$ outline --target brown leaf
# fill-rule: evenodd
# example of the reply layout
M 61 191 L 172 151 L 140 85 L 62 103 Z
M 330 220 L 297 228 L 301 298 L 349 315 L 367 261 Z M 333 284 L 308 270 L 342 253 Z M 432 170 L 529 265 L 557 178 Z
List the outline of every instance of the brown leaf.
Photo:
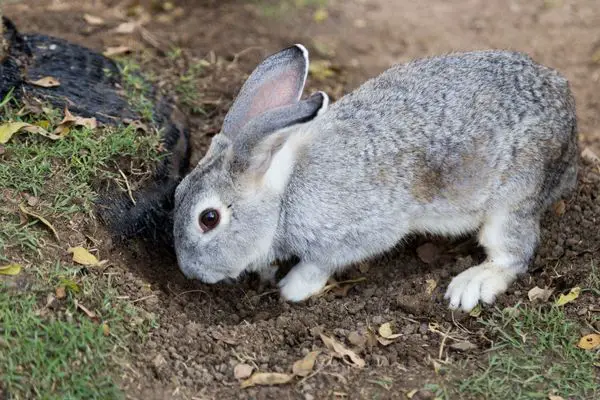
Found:
M 246 379 L 251 376 L 253 371 L 254 367 L 248 364 L 242 363 L 237 365 L 236 365 L 234 369 L 234 374 L 235 378 L 240 380 L 242 379 Z
M 23 204 L 22 203 L 19 207 L 22 213 L 28 216 L 30 216 L 37 219 L 41 222 L 47 227 L 51 230 L 57 241 L 61 241 L 56 230 L 52 224 L 46 219 L 44 217 L 25 208 Z
M 361 368 L 365 366 L 365 361 L 360 357 L 353 351 L 348 349 L 342 344 L 338 342 L 338 341 L 323 334 L 320 334 L 321 339 L 327 348 L 332 351 L 334 356 L 340 358 L 350 365 L 355 366 Z
M 589 334 L 582 337 L 578 343 L 577 347 L 587 350 L 592 350 L 600 347 L 600 334 L 594 334 Z
M 436 246 L 432 243 L 428 242 L 418 247 L 416 250 L 418 256 L 424 263 L 429 264 L 433 263 L 439 258 L 441 254 L 441 250 Z
M 293 364 L 292 371 L 294 375 L 304 377 L 308 376 L 312 371 L 318 355 L 320 354 L 320 351 L 312 351 L 307 354 L 303 359 L 297 361 Z
M 241 388 L 245 388 L 250 387 L 257 385 L 268 385 L 266 386 L 285 384 L 289 382 L 293 379 L 293 375 L 289 374 L 279 373 L 263 373 L 257 372 L 248 379 L 244 380 L 241 384 Z
M 56 87 L 60 86 L 60 83 L 58 79 L 49 76 L 33 81 L 28 82 L 33 85 L 48 88 Z
M 129 53 L 132 50 L 127 46 L 120 45 L 122 46 L 107 47 L 103 54 L 106 57 L 112 57 Z
M 96 26 L 103 25 L 104 25 L 104 21 L 102 18 L 88 14 L 84 14 L 83 18 L 88 24 Z
M 66 296 L 66 289 L 64 286 L 60 286 L 55 289 L 55 297 L 58 299 L 64 299 Z
M 65 107 L 63 120 L 59 124 L 53 133 L 62 137 L 66 136 L 72 126 L 83 126 L 89 129 L 95 129 L 97 126 L 97 121 L 95 117 L 90 118 L 86 118 L 75 116 Z
M 545 288 L 545 289 L 540 288 L 536 286 L 528 291 L 528 297 L 531 302 L 547 302 L 554 291 L 554 289 Z
M 78 302 L 76 302 L 76 304 L 77 308 L 81 310 L 83 312 L 93 321 L 97 323 L 99 320 L 98 316 L 92 311 L 91 311 L 84 306 Z
M 557 202 L 553 205 L 553 207 L 554 211 L 557 216 L 561 216 L 565 214 L 566 210 L 566 204 L 565 200 L 561 200 Z

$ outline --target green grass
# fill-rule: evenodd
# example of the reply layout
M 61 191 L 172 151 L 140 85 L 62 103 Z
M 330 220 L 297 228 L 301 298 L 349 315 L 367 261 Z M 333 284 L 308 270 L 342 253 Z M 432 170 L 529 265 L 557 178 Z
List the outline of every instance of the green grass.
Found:
M 111 341 L 104 337 L 101 325 L 79 315 L 72 305 L 67 310 L 72 320 L 42 318 L 38 316 L 40 310 L 37 297 L 33 294 L 11 295 L 0 290 L 0 320 L 2 328 L 0 339 L 0 366 L 2 370 L 0 384 L 13 398 L 64 399 L 111 399 L 120 397 L 119 390 L 106 371 L 111 365 L 109 358 L 112 346 Z
M 185 73 L 181 75 L 176 83 L 174 88 L 179 98 L 179 103 L 190 110 L 193 114 L 206 114 L 206 112 L 201 105 L 201 93 L 198 87 L 197 82 L 203 72 L 206 62 L 202 61 L 193 62 Z
M 536 307 L 520 305 L 496 313 L 484 323 L 491 335 L 497 336 L 497 340 L 490 353 L 486 364 L 457 384 L 456 392 L 461 397 L 488 399 L 547 399 L 549 394 L 559 395 L 566 399 L 592 399 L 599 395 L 600 381 L 594 363 L 598 362 L 598 353 L 583 350 L 576 347 L 580 337 L 581 324 L 567 316 L 562 308 L 555 306 L 542 306 Z M 467 363 L 462 368 L 472 370 Z
M 158 158 L 158 134 L 143 134 L 127 127 L 96 129 L 72 128 L 64 139 L 53 141 L 35 134 L 19 133 L 3 146 L 4 153 L 0 162 L 0 190 L 3 194 L 0 204 L 0 265 L 18 261 L 24 269 L 17 277 L 0 277 L 0 398 L 21 399 L 115 399 L 123 397 L 114 379 L 120 372 L 120 358 L 127 355 L 128 342 L 143 340 L 148 330 L 154 323 L 154 317 L 120 298 L 111 281 L 111 275 L 104 275 L 99 268 L 90 267 L 85 275 L 81 267 L 65 261 L 67 245 L 67 233 L 93 221 L 93 202 L 97 196 L 95 189 L 100 181 L 122 178 L 117 168 L 119 164 L 126 174 L 131 167 L 147 170 Z M 25 122 L 44 125 L 51 132 L 60 121 L 63 112 L 46 108 L 42 116 L 20 118 L 16 112 L 17 106 L 8 98 L 0 100 L 0 123 L 21 120 Z M 18 204 L 25 201 L 25 196 L 34 196 L 36 204 L 25 206 L 47 218 L 60 231 L 62 240 L 58 243 L 40 221 L 20 215 Z M 67 298 L 54 302 L 51 308 L 46 307 L 48 297 L 54 294 L 57 286 L 70 287 Z M 98 320 L 93 320 L 78 309 L 77 301 L 98 315 Z M 110 331 L 102 330 L 106 322 Z
M 130 58 L 120 58 L 119 65 L 122 81 L 126 96 L 129 102 L 136 110 L 146 122 L 150 122 L 154 120 L 154 106 L 151 99 L 151 83 L 155 78 L 147 73 L 142 73 L 141 67 L 137 62 Z
M 115 169 L 117 160 L 127 158 L 137 158 L 143 163 L 156 161 L 159 157 L 157 152 L 159 140 L 158 135 L 145 135 L 137 133 L 134 127 L 123 127 L 119 128 L 108 128 L 101 131 L 84 128 L 72 129 L 63 140 L 50 141 L 42 137 L 29 134 L 20 134 L 5 145 L 5 155 L 0 167 L 0 182 L 2 187 L 16 190 L 37 197 L 42 197 L 52 203 L 53 211 L 68 214 L 76 212 L 90 212 L 95 195 L 91 185 L 93 181 L 111 179 L 119 176 Z M 0 117 L 0 123 L 6 119 Z

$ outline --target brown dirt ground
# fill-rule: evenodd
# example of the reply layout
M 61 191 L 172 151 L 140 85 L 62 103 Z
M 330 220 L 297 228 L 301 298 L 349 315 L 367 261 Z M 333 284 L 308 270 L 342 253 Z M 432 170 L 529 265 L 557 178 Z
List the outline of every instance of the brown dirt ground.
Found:
M 103 240 L 104 257 L 111 260 L 122 294 L 134 299 L 146 298 L 138 304 L 157 316 L 158 324 L 145 343 L 133 343 L 121 379 L 129 398 L 273 398 L 399 398 L 409 390 L 444 379 L 436 376 L 429 358 L 437 358 L 442 337 L 427 328 L 433 322 L 478 345 L 479 350 L 463 355 L 445 347 L 442 358 L 451 362 L 469 359 L 477 365 L 485 360 L 484 351 L 491 343 L 473 317 L 449 313 L 441 296 L 450 278 L 483 256 L 469 241 L 451 242 L 434 238 L 415 238 L 398 250 L 351 271 L 343 278 L 368 277 L 343 295 L 331 293 L 303 304 L 285 304 L 273 290 L 261 288 L 252 277 L 237 285 L 205 285 L 185 280 L 178 271 L 173 256 L 136 242 L 125 248 Z M 156 72 L 167 91 L 173 85 L 174 76 L 185 71 L 192 59 L 205 58 L 213 61 L 199 81 L 200 102 L 211 111 L 207 116 L 194 115 L 192 121 L 196 161 L 200 157 L 211 135 L 217 132 L 221 119 L 243 78 L 264 55 L 295 42 L 307 43 L 314 60 L 330 60 L 335 76 L 321 81 L 310 79 L 309 89 L 325 88 L 336 98 L 392 64 L 425 55 L 465 49 L 508 48 L 526 51 L 536 59 L 563 72 L 570 80 L 577 99 L 582 145 L 600 151 L 600 63 L 594 62 L 600 50 L 600 10 L 595 0 L 487 2 L 483 0 L 448 1 L 330 0 L 327 20 L 315 22 L 312 7 L 293 8 L 265 17 L 265 2 L 204 1 L 182 0 L 173 2 L 185 11 L 175 17 L 152 9 L 150 2 L 140 2 L 154 17 L 145 26 L 152 36 L 116 35 L 108 29 L 117 25 L 128 2 L 30 0 L 5 6 L 5 12 L 22 30 L 49 33 L 99 50 L 122 43 L 144 51 L 144 67 Z M 589 165 L 582 170 L 578 193 L 568 201 L 564 216 L 550 211 L 544 221 L 542 246 L 530 273 L 520 279 L 497 303 L 502 308 L 526 300 L 530 287 L 550 285 L 562 291 L 585 281 L 600 247 L 600 171 Z M 318 374 L 290 385 L 240 390 L 232 369 L 241 362 L 254 365 L 261 371 L 288 372 L 293 362 L 312 350 L 324 348 L 317 332 L 321 331 L 352 347 L 349 337 L 391 320 L 402 336 L 391 345 L 356 348 L 367 364 L 362 370 L 322 355 L 317 362 Z M 437 259 L 424 263 L 415 249 L 425 243 L 433 243 Z M 587 294 L 567 311 L 580 318 L 578 311 L 598 300 Z M 85 12 L 105 18 L 107 26 L 93 28 L 81 18 Z M 174 46 L 183 49 L 181 57 L 173 61 L 160 52 Z M 87 225 L 85 231 L 95 237 L 105 237 L 100 228 Z M 438 283 L 431 296 L 424 291 L 430 278 Z M 383 379 L 391 381 L 388 389 L 374 383 Z

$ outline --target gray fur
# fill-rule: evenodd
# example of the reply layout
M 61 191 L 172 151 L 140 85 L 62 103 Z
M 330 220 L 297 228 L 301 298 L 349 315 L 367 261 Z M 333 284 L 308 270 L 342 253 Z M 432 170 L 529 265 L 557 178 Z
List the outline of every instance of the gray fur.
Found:
M 298 301 L 318 291 L 330 275 L 349 265 L 389 251 L 411 233 L 431 232 L 450 236 L 478 231 L 480 243 L 487 249 L 488 262 L 465 271 L 451 282 L 447 294 L 452 306 L 469 310 L 480 300 L 490 303 L 529 265 L 539 241 L 539 219 L 546 208 L 575 186 L 578 158 L 575 106 L 567 81 L 555 71 L 538 64 L 524 54 L 505 51 L 481 51 L 426 58 L 392 68 L 358 88 L 309 121 L 276 132 L 250 147 L 257 157 L 268 150 L 270 161 L 291 138 L 303 137 L 293 149 L 293 168 L 282 192 L 257 185 L 248 191 L 248 176 L 256 172 L 250 164 L 240 171 L 226 167 L 197 170 L 182 182 L 176 202 L 175 237 L 180 266 L 192 278 L 237 277 L 243 270 L 260 268 L 274 260 L 296 255 L 302 260 L 280 283 L 284 297 Z M 232 204 L 232 222 L 205 243 L 187 227 L 197 218 L 189 211 L 210 193 Z

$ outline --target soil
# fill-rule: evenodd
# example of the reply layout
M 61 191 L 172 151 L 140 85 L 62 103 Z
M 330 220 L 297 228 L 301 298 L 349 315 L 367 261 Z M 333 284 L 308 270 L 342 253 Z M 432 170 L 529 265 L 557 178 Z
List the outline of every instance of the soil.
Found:
M 468 237 L 458 241 L 421 237 L 413 238 L 399 249 L 369 263 L 354 267 L 337 280 L 367 277 L 346 290 L 338 290 L 300 304 L 284 303 L 273 288 L 263 288 L 252 275 L 235 285 L 206 285 L 186 280 L 178 270 L 173 255 L 143 242 L 124 244 L 110 241 L 99 225 L 86 226 L 85 232 L 102 240 L 103 258 L 111 259 L 121 293 L 139 300 L 136 304 L 157 317 L 158 325 L 145 342 L 132 344 L 120 382 L 130 398 L 256 398 L 261 399 L 382 398 L 406 398 L 404 393 L 444 379 L 435 373 L 431 360 L 440 357 L 441 336 L 429 329 L 431 323 L 478 346 L 464 353 L 443 345 L 441 358 L 449 361 L 472 360 L 475 366 L 486 358 L 483 352 L 492 343 L 474 317 L 449 311 L 442 296 L 451 277 L 482 259 L 483 254 Z M 508 48 L 529 52 L 538 61 L 560 70 L 570 80 L 577 102 L 582 145 L 600 154 L 600 62 L 600 10 L 595 0 L 487 2 L 483 0 L 448 1 L 365 0 L 329 1 L 328 18 L 318 23 L 312 6 L 276 8 L 275 15 L 265 16 L 269 2 L 200 1 L 184 0 L 172 2 L 184 11 L 174 16 L 143 1 L 139 2 L 153 17 L 145 26 L 152 38 L 117 34 L 108 29 L 118 25 L 128 2 L 106 1 L 29 0 L 6 5 L 4 11 L 22 30 L 53 35 L 99 50 L 123 44 L 146 52 L 144 67 L 154 70 L 168 91 L 177 75 L 189 67 L 188 60 L 203 58 L 215 61 L 199 82 L 202 103 L 210 107 L 207 116 L 190 112 L 195 161 L 200 158 L 244 78 L 262 57 L 294 42 L 306 43 L 314 60 L 327 60 L 334 75 L 321 80 L 309 78 L 309 90 L 325 88 L 335 99 L 392 64 L 427 55 L 467 49 Z M 582 165 L 578 190 L 562 207 L 550 210 L 543 221 L 542 243 L 531 269 L 496 302 L 500 308 L 527 301 L 527 291 L 534 286 L 552 286 L 559 292 L 585 283 L 600 247 L 600 168 L 596 165 Z M 317 361 L 316 374 L 283 386 L 256 387 L 240 390 L 233 368 L 243 362 L 262 372 L 290 372 L 292 364 L 312 350 L 323 350 Z M 330 335 L 354 350 L 367 362 L 362 369 L 328 356 L 319 333 Z M 368 342 L 368 328 L 376 329 L 388 321 L 401 336 L 386 347 Z M 576 317 L 595 300 L 589 292 L 567 311 Z M 85 12 L 105 19 L 107 26 L 91 26 L 82 19 Z M 171 46 L 182 48 L 181 58 L 169 58 L 166 53 Z M 423 390 L 412 398 L 431 399 L 433 395 Z M 434 281 L 437 287 L 427 291 Z

